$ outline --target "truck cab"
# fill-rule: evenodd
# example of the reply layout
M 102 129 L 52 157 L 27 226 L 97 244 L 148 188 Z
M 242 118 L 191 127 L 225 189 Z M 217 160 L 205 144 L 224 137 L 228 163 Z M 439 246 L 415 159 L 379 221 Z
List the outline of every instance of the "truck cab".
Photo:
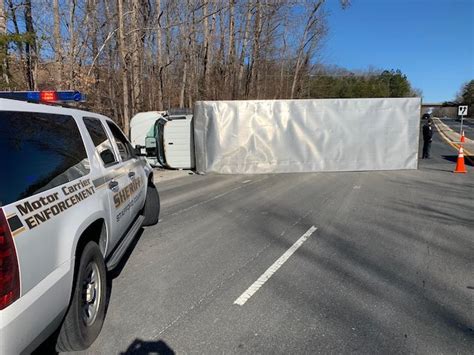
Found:
M 163 166 L 170 169 L 193 169 L 195 165 L 194 158 L 193 120 L 193 115 L 189 114 L 186 115 L 172 115 L 159 119 L 156 123 L 156 135 L 157 157 L 159 163 Z

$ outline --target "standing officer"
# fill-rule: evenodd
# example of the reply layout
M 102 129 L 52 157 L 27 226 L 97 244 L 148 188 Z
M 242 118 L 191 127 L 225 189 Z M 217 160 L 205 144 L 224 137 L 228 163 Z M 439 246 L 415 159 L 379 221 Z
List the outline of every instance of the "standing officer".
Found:
M 424 140 L 423 148 L 423 152 L 422 159 L 426 159 L 425 158 L 429 159 L 430 157 L 430 152 L 433 133 L 432 126 L 432 119 L 428 119 L 427 123 L 423 126 L 423 142 Z

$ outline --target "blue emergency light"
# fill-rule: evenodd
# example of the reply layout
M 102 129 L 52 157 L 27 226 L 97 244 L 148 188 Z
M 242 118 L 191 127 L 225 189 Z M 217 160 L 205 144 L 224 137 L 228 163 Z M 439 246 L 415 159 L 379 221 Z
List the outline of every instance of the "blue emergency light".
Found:
M 78 91 L 4 91 L 0 93 L 0 98 L 10 99 L 24 101 L 36 103 L 58 103 L 79 102 L 83 102 L 87 99 L 85 95 Z

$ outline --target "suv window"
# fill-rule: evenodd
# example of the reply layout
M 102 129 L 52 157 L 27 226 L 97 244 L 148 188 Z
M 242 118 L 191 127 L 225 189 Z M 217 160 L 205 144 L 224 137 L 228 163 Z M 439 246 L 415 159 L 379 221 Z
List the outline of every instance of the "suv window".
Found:
M 131 145 L 119 128 L 113 123 L 109 121 L 107 121 L 107 123 L 111 131 L 118 148 L 121 157 L 123 161 L 124 161 L 128 160 L 135 156 Z
M 90 167 L 86 152 L 77 124 L 71 116 L 66 115 L 26 112 L 0 111 L 0 155 L 2 160 L 0 174 L 1 178 L 0 189 L 0 206 L 8 204 L 74 180 L 89 173 Z
M 118 162 L 116 158 L 110 141 L 100 120 L 96 118 L 84 117 L 83 120 L 87 130 L 105 166 L 108 167 Z

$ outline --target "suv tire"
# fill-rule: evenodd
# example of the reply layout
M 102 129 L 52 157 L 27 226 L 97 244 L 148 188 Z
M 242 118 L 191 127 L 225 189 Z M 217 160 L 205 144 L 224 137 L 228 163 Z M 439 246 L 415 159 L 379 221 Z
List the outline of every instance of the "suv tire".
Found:
M 80 261 L 75 275 L 73 292 L 71 302 L 62 325 L 60 329 L 56 347 L 57 351 L 77 351 L 87 349 L 94 341 L 100 333 L 105 318 L 106 298 L 106 270 L 104 260 L 99 247 L 95 242 L 89 241 L 85 246 L 80 256 Z
M 143 214 L 145 218 L 143 222 L 143 226 L 150 226 L 155 225 L 159 222 L 160 204 L 159 194 L 155 185 L 150 182 L 147 188 L 147 194 Z

